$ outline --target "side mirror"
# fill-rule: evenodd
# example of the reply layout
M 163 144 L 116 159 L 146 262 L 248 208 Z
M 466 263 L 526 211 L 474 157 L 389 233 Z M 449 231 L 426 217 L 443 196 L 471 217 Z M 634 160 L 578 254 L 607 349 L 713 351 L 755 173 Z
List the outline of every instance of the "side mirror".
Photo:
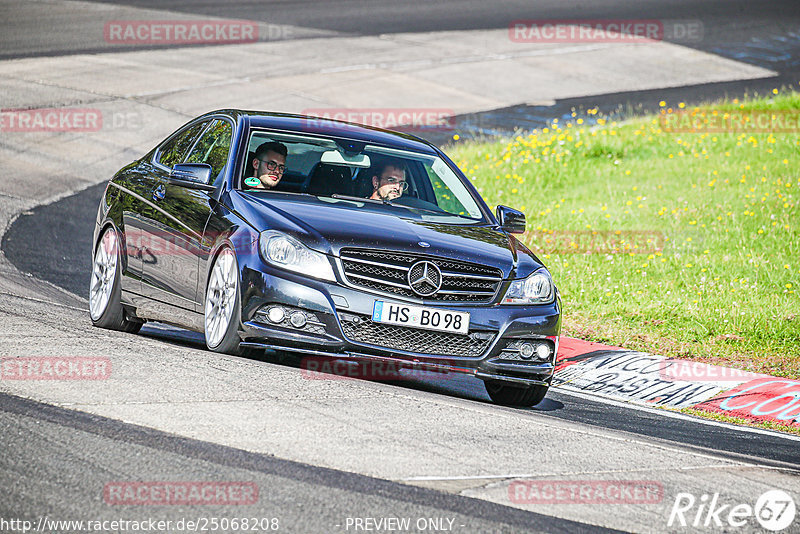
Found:
M 525 232 L 526 221 L 525 220 L 525 216 L 522 212 L 506 206 L 498 205 L 496 208 L 496 216 L 502 228 L 507 232 L 520 234 Z
M 186 187 L 192 189 L 198 189 L 208 191 L 213 191 L 215 187 L 209 184 L 212 169 L 210 165 L 206 164 L 191 163 L 175 164 L 170 174 L 170 183 Z

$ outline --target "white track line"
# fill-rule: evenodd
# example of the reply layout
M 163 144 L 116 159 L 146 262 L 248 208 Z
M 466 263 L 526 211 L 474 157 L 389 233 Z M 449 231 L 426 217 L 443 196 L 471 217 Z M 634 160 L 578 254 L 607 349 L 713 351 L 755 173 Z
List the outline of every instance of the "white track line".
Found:
M 762 435 L 766 435 L 782 438 L 793 441 L 800 442 L 800 436 L 780 432 L 716 421 L 688 415 L 664 409 L 658 409 L 631 402 L 627 402 L 597 395 L 590 395 L 568 386 L 553 387 L 553 390 L 587 400 L 589 400 L 650 413 L 681 420 L 690 421 L 710 426 L 715 426 L 738 431 Z

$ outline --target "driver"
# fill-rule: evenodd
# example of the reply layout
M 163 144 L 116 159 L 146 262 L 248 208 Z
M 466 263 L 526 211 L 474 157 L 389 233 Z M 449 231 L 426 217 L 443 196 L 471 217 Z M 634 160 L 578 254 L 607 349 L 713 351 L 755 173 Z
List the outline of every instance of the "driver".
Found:
M 244 183 L 251 188 L 256 189 L 271 189 L 275 187 L 281 179 L 286 168 L 286 159 L 288 152 L 286 146 L 279 142 L 273 141 L 263 143 L 256 149 L 254 158 L 251 163 L 253 171 L 252 176 L 245 178 Z
M 375 200 L 391 201 L 400 197 L 408 188 L 405 175 L 405 170 L 402 164 L 396 161 L 390 160 L 383 163 L 378 167 L 377 172 L 372 178 L 373 192 L 369 198 Z

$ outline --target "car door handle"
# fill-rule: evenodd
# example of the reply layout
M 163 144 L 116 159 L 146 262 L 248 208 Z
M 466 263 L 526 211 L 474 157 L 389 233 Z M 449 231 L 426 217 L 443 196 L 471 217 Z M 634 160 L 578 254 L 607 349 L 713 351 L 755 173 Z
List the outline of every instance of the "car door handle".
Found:
M 163 200 L 165 196 L 166 190 L 165 186 L 163 184 L 159 184 L 152 192 L 152 196 L 153 200 L 158 201 Z

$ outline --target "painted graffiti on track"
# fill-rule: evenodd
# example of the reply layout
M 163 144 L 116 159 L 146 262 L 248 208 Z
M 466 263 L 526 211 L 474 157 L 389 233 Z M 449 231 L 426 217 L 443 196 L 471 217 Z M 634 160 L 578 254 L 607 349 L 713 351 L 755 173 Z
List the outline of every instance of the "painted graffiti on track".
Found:
M 757 421 L 767 420 L 783 424 L 788 424 L 800 426 L 800 381 L 773 377 L 762 377 L 746 382 L 695 407 L 694 408 Z
M 554 386 L 567 385 L 586 392 L 656 405 L 680 408 L 689 407 L 710 399 L 723 390 L 728 389 L 749 378 L 745 376 L 735 379 L 715 373 L 705 373 L 705 378 L 700 380 L 692 376 L 685 377 L 684 372 L 670 373 L 672 366 L 682 370 L 683 362 L 640 352 L 617 350 L 599 350 L 588 354 L 574 356 L 568 360 L 559 361 L 558 371 L 554 379 Z

